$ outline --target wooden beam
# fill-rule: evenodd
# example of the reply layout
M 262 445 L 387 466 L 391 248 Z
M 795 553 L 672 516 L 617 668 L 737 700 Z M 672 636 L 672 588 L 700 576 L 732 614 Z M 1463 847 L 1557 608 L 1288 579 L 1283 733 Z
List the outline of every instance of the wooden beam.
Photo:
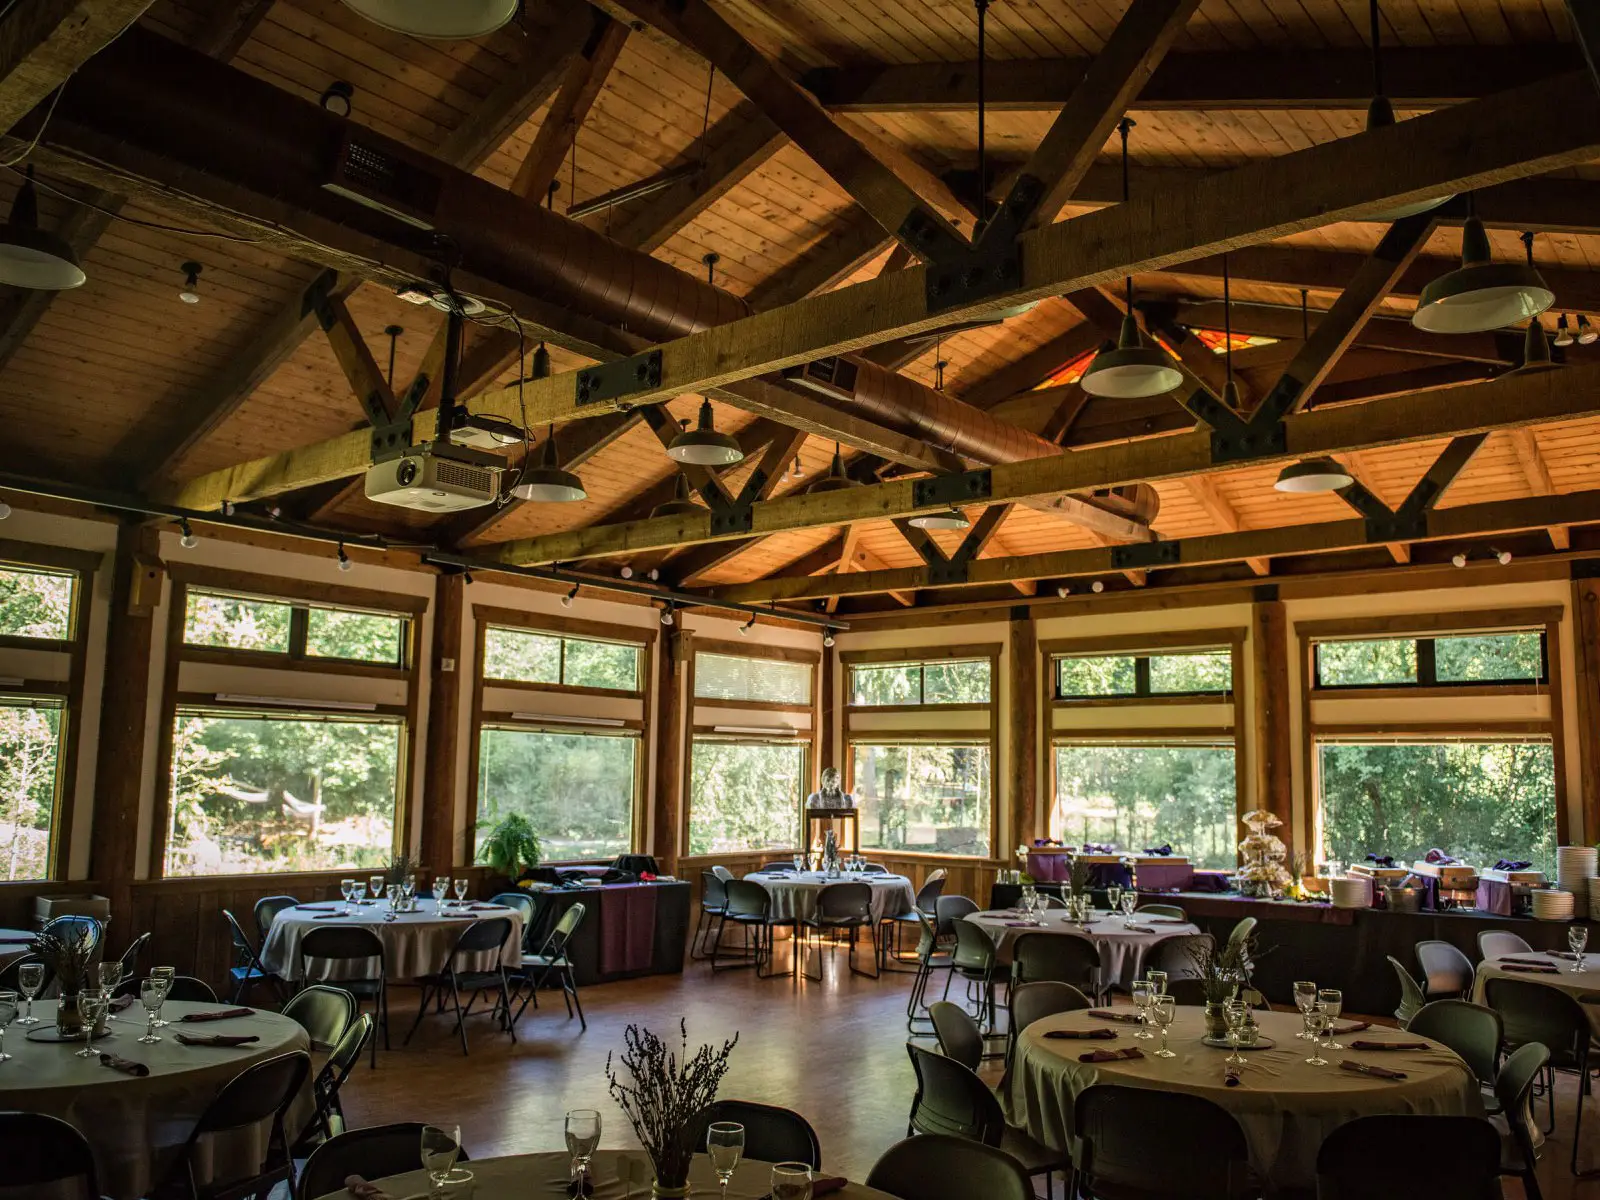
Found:
M 1531 429 L 1514 429 L 1506 431 L 1505 436 L 1512 446 L 1531 493 L 1537 496 L 1554 494 L 1556 489 L 1546 461 Z M 1547 531 L 1554 549 L 1564 552 L 1571 545 L 1568 530 L 1562 526 L 1551 526 Z
M 1354 450 L 1340 455 L 1340 462 L 1351 475 L 1355 482 L 1385 508 L 1390 508 L 1389 503 L 1377 485 L 1362 455 Z M 1404 542 L 1387 543 L 1385 547 L 1397 564 L 1408 564 L 1411 559 L 1409 546 Z
M 423 860 L 439 871 L 473 859 L 470 831 L 466 847 L 459 846 L 455 832 L 455 802 L 458 790 L 459 722 L 463 690 L 472 668 L 463 657 L 463 635 L 465 620 L 465 575 L 450 574 L 437 577 L 431 641 L 426 668 L 430 685 L 425 741 L 423 797 L 419 851 Z
M 783 569 L 784 573 L 806 575 L 812 575 L 835 568 L 843 556 L 845 548 L 845 536 L 841 533 L 787 564 Z
M 788 469 L 809 435 L 802 431 L 788 430 L 775 433 L 761 460 L 741 491 L 739 501 L 751 503 L 768 499 L 783 481 Z M 763 538 L 750 538 L 735 542 L 709 544 L 694 547 L 668 561 L 668 570 L 675 582 L 681 585 L 692 581 L 694 577 L 711 570 L 760 542 Z
M 691 711 L 684 696 L 688 666 L 693 656 L 693 635 L 679 624 L 664 630 L 656 648 L 656 671 L 655 688 L 657 713 L 652 786 L 653 793 L 651 850 L 664 874 L 675 874 L 683 820 L 682 804 L 684 773 L 683 755 L 688 734 L 685 725 Z
M 1088 351 L 1096 349 L 1107 340 L 1107 335 L 1090 321 L 1082 321 L 1042 343 L 1013 361 L 1006 363 L 960 389 L 960 399 L 976 407 L 987 409 L 1038 384 L 1054 371 Z M 1051 306 L 1071 307 L 1064 300 L 1050 299 L 1039 304 L 1041 309 Z
M 581 51 L 569 61 L 559 90 L 514 178 L 511 191 L 540 204 L 573 145 L 591 108 L 598 97 L 630 33 L 630 27 L 592 9 L 593 28 Z
M 1252 463 L 1264 466 L 1300 458 L 1581 417 L 1600 415 L 1600 365 L 1549 372 L 1510 375 L 1479 385 L 1413 394 L 1404 405 L 1375 405 L 1319 409 L 1285 418 L 1283 450 L 1265 453 Z M 1213 463 L 1210 433 L 1198 432 L 1083 449 L 1071 454 L 996 465 L 983 471 L 992 503 L 1208 473 L 1227 467 Z M 911 480 L 896 480 L 835 493 L 782 497 L 754 506 L 752 532 L 765 533 L 936 511 L 944 506 L 928 497 L 919 503 Z M 549 562 L 715 540 L 707 514 L 556 533 L 502 546 L 501 557 L 513 563 Z
M 1007 730 L 1012 827 L 1018 840 L 1027 844 L 1047 831 L 1041 827 L 1038 800 L 1038 769 L 1040 704 L 1039 655 L 1036 625 L 1030 610 L 1015 610 L 1009 623 L 1009 668 L 1010 700 Z
M 1402 504 L 1399 511 L 1430 511 L 1435 509 L 1447 490 L 1465 469 L 1487 439 L 1487 431 L 1455 436 L 1427 469 Z
M 1253 790 L 1250 807 L 1269 810 L 1280 818 L 1285 830 L 1292 830 L 1294 814 L 1292 776 L 1295 747 L 1291 729 L 1289 662 L 1291 657 L 1290 629 L 1285 604 L 1277 599 L 1252 603 L 1251 640 L 1253 653 L 1248 704 L 1253 713 L 1250 747 Z M 1292 845 L 1292 833 L 1285 840 Z
M 855 569 L 857 556 L 863 553 L 859 547 L 859 540 L 861 527 L 859 523 L 850 523 L 844 527 L 842 546 L 833 573 L 840 576 Z M 824 610 L 830 613 L 836 611 L 839 598 L 837 594 L 827 598 Z
M 391 388 L 343 300 L 335 297 L 326 297 L 318 316 L 336 359 L 369 422 L 375 425 L 387 424 L 397 414 L 397 404 Z
M 227 61 L 234 57 L 251 38 L 272 7 L 273 0 L 224 0 L 217 4 L 190 44 L 197 50 L 221 61 Z
M 1213 476 L 1190 476 L 1181 481 L 1189 492 L 1223 532 L 1236 532 L 1249 527 L 1232 504 L 1221 492 Z M 1271 572 L 1268 558 L 1256 557 L 1246 560 L 1247 564 L 1256 575 L 1265 576 Z
M 89 59 L 139 19 L 150 5 L 152 0 L 29 0 L 8 7 L 0 27 L 0 133 L 6 133 L 70 77 Z
M 832 289 L 895 243 L 882 230 L 876 221 L 855 209 L 832 225 L 814 251 L 786 269 L 778 272 L 754 288 L 747 298 L 755 312 L 771 310 Z

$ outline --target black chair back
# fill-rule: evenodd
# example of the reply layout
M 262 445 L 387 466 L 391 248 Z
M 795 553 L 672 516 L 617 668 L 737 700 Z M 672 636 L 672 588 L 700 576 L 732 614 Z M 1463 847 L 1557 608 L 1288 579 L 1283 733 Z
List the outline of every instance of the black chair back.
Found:
M 1035 1200 L 1032 1183 L 1017 1160 L 999 1149 L 955 1136 L 925 1135 L 899 1142 L 883 1154 L 867 1175 L 866 1186 L 904 1200 Z
M 765 863 L 760 866 L 757 873 L 778 872 L 792 871 L 795 870 L 793 860 L 787 861 L 774 861 Z
M 1097 1085 L 1080 1092 L 1074 1106 L 1073 1129 L 1081 1141 L 1077 1167 L 1091 1194 L 1140 1196 L 1141 1200 L 1228 1200 L 1243 1195 L 1249 1182 L 1248 1146 L 1242 1129 L 1232 1115 L 1214 1102 L 1195 1095 L 1154 1089 Z M 1159 1140 L 1158 1153 L 1151 1137 Z
M 647 854 L 628 853 L 617 855 L 610 865 L 614 869 L 631 873 L 637 876 L 647 873 L 653 875 L 660 875 L 659 865 L 655 857 Z
M 34 1112 L 0 1111 L 0 1186 L 7 1189 L 26 1187 L 44 1189 L 64 1200 L 100 1200 L 93 1150 L 84 1135 L 71 1124 L 53 1116 Z
M 1524 1045 L 1509 1055 L 1501 1065 L 1494 1081 L 1494 1092 L 1518 1150 L 1522 1164 L 1531 1172 L 1537 1159 L 1530 1119 L 1531 1099 L 1535 1083 L 1549 1061 L 1549 1050 L 1537 1042 Z
M 947 871 L 942 867 L 931 872 L 918 891 L 915 900 L 915 908 L 931 916 L 935 915 L 936 906 L 943 893 L 943 889 L 947 879 Z
M 981 1064 L 983 1053 L 982 1032 L 972 1017 L 960 1006 L 944 1000 L 929 1006 L 928 1012 L 943 1054 L 976 1072 Z
M 917 1079 L 917 1086 L 910 1118 L 910 1126 L 921 1133 L 945 1134 L 999 1146 L 1005 1129 L 1005 1122 L 997 1097 L 972 1070 L 954 1059 L 908 1042 L 907 1047 Z
M 0 970 L 0 989 L 21 992 L 19 981 L 20 971 L 25 965 L 38 964 L 43 967 L 43 980 L 37 994 L 42 996 L 49 988 L 54 979 L 54 972 L 52 967 L 36 954 L 28 953 L 14 960 Z
M 104 935 L 104 925 L 95 918 L 82 915 L 66 915 L 52 919 L 44 926 L 41 932 L 64 938 L 72 938 L 87 930 L 92 947 L 98 950 Z
M 238 1129 L 260 1123 L 280 1113 L 299 1091 L 309 1070 L 309 1056 L 304 1052 L 293 1052 L 257 1063 L 247 1068 L 225 1085 L 200 1117 L 195 1129 L 195 1136 Z
M 1065 983 L 1091 994 L 1099 994 L 1100 957 L 1096 946 L 1086 938 L 1052 933 L 1024 933 L 1013 946 L 1014 981 L 1018 983 L 1047 980 Z
M 529 892 L 519 890 L 500 893 L 491 898 L 490 903 L 504 906 L 519 912 L 525 930 L 532 927 L 537 910 Z
M 1495 1010 L 1462 1000 L 1441 1000 L 1426 1004 L 1411 1017 L 1407 1027 L 1408 1032 L 1440 1042 L 1460 1056 L 1468 1065 L 1481 1083 L 1492 1084 L 1496 1077 L 1496 1067 L 1503 1038 L 1502 1018 Z
M 260 941 L 264 943 L 274 920 L 282 911 L 296 906 L 299 902 L 296 897 L 289 895 L 276 895 L 261 898 L 254 904 L 254 917 Z
M 770 913 L 770 895 L 761 885 L 745 880 L 733 879 L 725 883 L 727 901 L 726 914 L 729 918 L 766 921 Z
M 1504 1043 L 1513 1047 L 1539 1042 L 1549 1050 L 1551 1065 L 1574 1069 L 1587 1060 L 1590 1026 L 1582 1007 L 1571 995 L 1532 981 L 1490 977 L 1485 983 L 1485 1000 L 1501 1017 Z
M 1198 978 L 1189 977 L 1187 978 L 1169 979 L 1166 988 L 1167 993 L 1172 995 L 1176 1005 L 1186 1007 L 1191 1006 L 1200 1007 L 1207 1003 L 1207 998 L 1204 981 Z
M 869 884 L 858 882 L 828 883 L 820 889 L 817 899 L 816 922 L 825 925 L 843 925 L 855 923 L 871 923 L 872 888 Z
M 358 1007 L 356 1000 L 349 992 L 339 988 L 319 984 L 306 987 L 294 995 L 281 1009 L 281 1014 L 298 1022 L 306 1030 L 313 1048 L 322 1051 L 332 1049 L 342 1038 L 356 1015 Z
M 861 874 L 889 874 L 888 868 L 882 864 L 873 862 L 862 863 Z
M 1008 1001 L 1010 1009 L 1012 1030 L 1019 1034 L 1035 1021 L 1064 1012 L 1087 1010 L 1094 1004 L 1085 993 L 1072 985 L 1056 981 L 1035 981 L 1019 984 L 1011 989 Z
M 300 941 L 300 955 L 303 964 L 311 959 L 345 961 L 377 959 L 386 966 L 383 941 L 371 930 L 358 926 L 330 926 L 309 930 Z
M 706 912 L 721 913 L 726 904 L 726 885 L 722 878 L 709 869 L 701 872 L 702 887 L 701 906 Z
M 744 1155 L 752 1159 L 768 1162 L 804 1162 L 815 1170 L 821 1167 L 820 1143 L 810 1124 L 798 1113 L 786 1108 L 738 1100 L 719 1100 L 704 1108 L 690 1119 L 685 1129 L 685 1144 L 698 1153 L 705 1147 L 707 1130 L 712 1123 L 733 1122 L 744 1126 Z
M 545 953 L 551 955 L 564 954 L 567 944 L 586 916 L 586 906 L 581 903 L 572 903 L 566 910 L 556 924 L 545 946 Z
M 127 979 L 137 976 L 139 960 L 151 937 L 151 933 L 147 931 L 136 938 L 123 953 L 120 962 L 121 979 Z
M 988 978 L 997 960 L 995 945 L 988 934 L 981 928 L 972 922 L 963 919 L 952 922 L 952 927 L 956 943 L 951 955 L 951 966 L 965 975 Z
M 1213 948 L 1216 942 L 1208 933 L 1162 939 L 1150 952 L 1146 959 L 1146 969 L 1166 971 L 1170 982 L 1182 979 L 1196 979 L 1201 975 L 1197 956 Z
M 308 1143 L 318 1133 L 329 1138 L 344 1131 L 335 1122 L 336 1115 L 342 1117 L 338 1096 L 341 1088 L 353 1069 L 374 1029 L 375 1021 L 370 1014 L 362 1013 L 349 1023 L 312 1084 L 316 1110 L 296 1144 Z
M 1482 1118 L 1458 1116 L 1378 1115 L 1359 1118 L 1335 1129 L 1323 1142 L 1317 1157 L 1317 1200 L 1370 1200 L 1374 1193 L 1374 1168 L 1380 1164 L 1384 1174 L 1397 1179 L 1426 1179 L 1429 1193 L 1458 1200 L 1500 1200 L 1500 1138 L 1494 1126 Z
M 937 936 L 942 938 L 953 936 L 955 927 L 969 914 L 980 911 L 979 906 L 968 897 L 957 895 L 942 895 L 935 901 L 934 912 Z
M 208 983 L 195 977 L 179 975 L 174 977 L 165 998 L 170 1001 L 201 1003 L 217 1003 L 219 998 Z M 137 995 L 137 989 L 133 994 Z
M 1386 956 L 1394 971 L 1400 986 L 1400 1001 L 1394 1012 L 1401 1027 L 1408 1028 L 1411 1020 L 1415 1015 L 1427 1002 L 1421 988 L 1404 964 L 1392 956 Z
M 332 1138 L 315 1149 L 303 1167 L 295 1192 L 297 1200 L 308 1200 L 344 1190 L 346 1177 L 357 1174 L 370 1181 L 421 1169 L 421 1136 L 424 1124 L 416 1122 L 404 1122 L 349 1131 Z M 471 1161 L 464 1147 L 457 1161 Z
M 459 956 L 465 954 L 480 954 L 502 949 L 513 934 L 513 921 L 509 918 L 501 917 L 492 919 L 472 921 L 458 936 L 447 962 L 449 969 L 458 969 L 456 961 Z
M 1526 940 L 1514 933 L 1502 930 L 1487 930 L 1479 932 L 1477 940 L 1480 958 L 1489 959 L 1532 953 L 1532 948 Z
M 1428 940 L 1416 943 L 1415 954 L 1423 977 L 1425 994 L 1430 999 L 1464 996 L 1471 989 L 1474 977 L 1473 964 L 1461 950 L 1447 941 Z

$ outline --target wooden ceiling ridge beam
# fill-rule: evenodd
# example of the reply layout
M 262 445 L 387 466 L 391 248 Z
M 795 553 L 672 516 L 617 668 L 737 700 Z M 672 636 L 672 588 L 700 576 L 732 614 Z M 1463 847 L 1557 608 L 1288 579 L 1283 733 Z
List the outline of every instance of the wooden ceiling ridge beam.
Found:
M 132 25 L 149 9 L 153 0 L 32 0 L 7 7 L 0 44 L 0 135 L 7 132 L 66 82 L 83 64 Z

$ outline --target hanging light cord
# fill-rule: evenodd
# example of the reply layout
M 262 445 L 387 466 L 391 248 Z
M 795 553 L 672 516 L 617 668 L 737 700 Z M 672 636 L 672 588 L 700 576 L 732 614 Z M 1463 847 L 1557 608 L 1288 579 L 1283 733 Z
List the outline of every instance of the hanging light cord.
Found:
M 1533 231 L 1526 231 L 1520 235 L 1520 241 L 1524 244 L 1527 264 L 1530 268 L 1534 266 L 1533 250 L 1535 235 Z
M 1125 205 L 1130 198 L 1129 149 L 1129 134 L 1135 123 L 1131 118 L 1124 116 L 1117 126 L 1121 141 L 1121 171 L 1122 200 Z M 1133 312 L 1133 286 L 1131 273 L 1125 277 L 1125 303 L 1129 313 Z
M 700 158 L 699 165 L 702 171 L 706 168 L 708 157 L 708 145 L 707 141 L 709 126 L 709 115 L 716 70 L 715 66 L 711 65 L 709 70 L 703 116 L 702 133 L 700 139 Z
M 1308 295 L 1308 289 L 1300 288 L 1301 299 L 1302 321 L 1302 340 L 1305 341 L 1309 339 Z
M 986 16 L 989 0 L 975 0 L 977 20 L 977 147 L 978 169 L 978 198 L 980 223 L 986 223 L 988 212 L 988 193 L 986 151 L 986 86 L 985 69 L 986 47 Z
M 1380 45 L 1380 23 L 1379 0 L 1369 0 L 1369 21 L 1372 58 L 1373 91 L 1375 97 L 1385 96 L 1382 71 Z

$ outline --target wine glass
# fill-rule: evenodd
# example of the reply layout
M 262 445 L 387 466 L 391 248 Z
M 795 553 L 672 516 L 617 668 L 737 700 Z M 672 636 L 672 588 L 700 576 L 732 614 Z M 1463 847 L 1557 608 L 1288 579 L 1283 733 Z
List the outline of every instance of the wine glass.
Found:
M 18 1019 L 18 1023 L 28 1025 L 39 1023 L 40 1019 L 33 1015 L 32 1008 L 34 998 L 43 986 L 44 976 L 44 964 L 39 962 L 21 964 L 18 969 L 18 982 L 20 990 L 27 1003 L 26 1014 Z
M 99 964 L 97 974 L 100 987 L 106 991 L 109 997 L 113 996 L 116 988 L 122 980 L 122 963 L 120 959 L 113 959 Z M 108 1016 L 107 1020 L 117 1020 L 117 1016 L 113 1014 Z
M 1334 1040 L 1334 1025 L 1342 1011 L 1342 991 L 1335 989 L 1321 989 L 1318 994 L 1319 1002 L 1326 1011 L 1328 1018 L 1328 1039 L 1326 1048 L 1330 1050 L 1340 1050 L 1345 1049 Z
M 452 882 L 450 875 L 438 876 L 435 881 L 433 889 L 437 908 L 441 911 L 449 907 L 449 894 Z
M 80 1013 L 85 1023 L 84 1037 L 85 1043 L 84 1049 L 77 1052 L 76 1056 L 82 1058 L 91 1058 L 97 1054 L 93 1047 L 93 1042 L 100 1019 L 104 1016 L 109 1000 L 109 994 L 104 989 L 94 988 L 86 988 L 79 993 L 78 1004 Z
M 797 1162 L 776 1163 L 771 1170 L 770 1200 L 811 1200 L 812 1188 L 812 1173 L 809 1164 Z
M 384 893 L 384 877 L 380 874 L 374 874 L 369 877 L 368 884 L 368 890 L 369 894 L 375 901 L 381 898 Z
M 1106 889 L 1107 900 L 1110 911 L 1114 913 L 1119 909 L 1123 892 L 1122 886 L 1116 884 L 1111 884 Z
M 459 1125 L 448 1129 L 425 1124 L 421 1131 L 420 1146 L 421 1165 L 427 1170 L 435 1188 L 441 1188 L 453 1168 L 460 1151 L 460 1136 Z
M 1152 1040 L 1154 1036 L 1146 1026 L 1149 1019 L 1149 1010 L 1154 994 L 1152 987 L 1148 979 L 1134 981 L 1131 986 L 1131 996 L 1138 1013 L 1141 1027 L 1131 1036 L 1140 1040 Z
M 1161 1032 L 1161 1045 L 1155 1052 L 1155 1057 L 1168 1058 L 1176 1058 L 1177 1054 L 1168 1048 L 1169 1029 L 1175 1018 L 1175 997 L 1163 993 L 1152 998 L 1151 1011 L 1155 1022 Z
M 464 904 L 470 881 L 465 877 L 457 877 L 454 881 L 454 891 L 457 903 Z
M 171 966 L 157 966 L 151 968 L 150 976 L 161 984 L 163 1000 L 170 991 L 176 976 L 176 968 Z M 158 1017 L 155 1023 L 156 1027 L 166 1027 L 170 1022 Z
M 1243 1065 L 1246 1060 L 1239 1050 L 1241 1034 L 1249 1010 L 1245 1002 L 1235 997 L 1224 1004 L 1223 1009 L 1231 1052 L 1225 1061 L 1226 1065 L 1235 1066 Z
M 7 1026 L 17 1017 L 19 996 L 16 991 L 4 990 L 0 992 L 0 1063 L 10 1060 L 13 1056 L 4 1052 L 4 1037 Z
M 1320 1035 L 1331 1028 L 1331 1019 L 1326 1010 L 1319 1002 L 1306 1013 L 1305 1021 L 1313 1042 L 1311 1056 L 1304 1060 L 1308 1066 L 1328 1066 L 1328 1061 L 1321 1056 L 1322 1044 Z
M 354 896 L 354 890 L 357 885 L 356 880 L 349 878 L 340 880 L 340 889 L 344 904 L 344 915 L 350 915 Z
M 793 862 L 794 868 L 797 874 L 805 873 L 806 867 L 806 855 L 797 852 L 793 857 Z
M 145 1034 L 137 1040 L 144 1044 L 153 1044 L 164 1040 L 154 1032 L 158 1025 L 159 1013 L 167 994 L 166 984 L 152 976 L 141 980 L 139 998 L 147 1017 L 147 1028 Z
M 1133 916 L 1137 899 L 1137 893 L 1130 889 L 1122 892 L 1121 899 L 1121 908 L 1124 915 L 1124 924 L 1130 927 L 1133 923 Z
M 1583 959 L 1588 937 L 1588 931 L 1585 925 L 1575 924 L 1568 929 L 1568 939 L 1569 947 L 1576 959 L 1571 969 L 1575 973 L 1580 973 L 1584 970 Z
M 1293 985 L 1293 992 L 1296 1005 L 1303 1017 L 1303 1028 L 1301 1032 L 1295 1035 L 1298 1040 L 1313 1040 L 1308 1027 L 1304 1027 L 1304 1017 L 1317 1002 L 1318 990 L 1315 981 L 1295 981 Z
M 720 1186 L 722 1200 L 726 1200 L 728 1184 L 742 1156 L 746 1131 L 742 1125 L 734 1122 L 714 1122 L 707 1129 L 707 1152 Z
M 1148 970 L 1145 976 L 1150 983 L 1153 997 L 1167 994 L 1168 972 L 1160 970 Z
M 585 1182 L 589 1161 L 596 1149 L 601 1135 L 601 1116 L 597 1110 L 575 1109 L 565 1113 L 565 1140 L 571 1160 L 569 1175 L 577 1181 L 572 1194 L 582 1196 L 585 1190 Z
M 384 888 L 384 894 L 388 904 L 390 913 L 397 911 L 397 904 L 400 894 L 400 889 L 398 885 L 392 884 L 387 884 Z

